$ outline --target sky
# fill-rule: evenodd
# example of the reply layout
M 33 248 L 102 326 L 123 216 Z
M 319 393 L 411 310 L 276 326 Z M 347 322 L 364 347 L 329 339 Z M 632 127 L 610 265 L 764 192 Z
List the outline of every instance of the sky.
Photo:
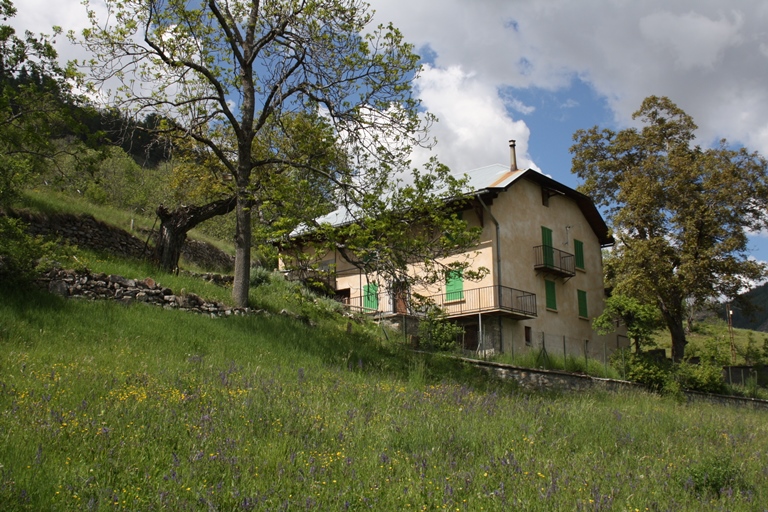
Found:
M 509 163 L 508 140 L 516 139 L 518 167 L 534 168 L 572 187 L 578 186 L 578 179 L 570 173 L 572 135 L 576 130 L 597 125 L 615 130 L 633 126 L 631 117 L 648 95 L 667 96 L 693 118 L 699 128 L 696 143 L 707 148 L 722 138 L 768 157 L 768 2 L 761 0 L 492 0 L 369 0 L 375 12 L 375 23 L 392 22 L 415 47 L 425 65 L 415 85 L 423 106 L 440 119 L 431 132 L 439 141 L 432 152 L 453 170 L 467 170 L 495 163 Z M 10 21 L 15 27 L 50 33 L 53 25 L 78 31 L 86 26 L 85 9 L 78 0 L 16 0 L 17 16 Z M 750 255 L 768 263 L 768 233 L 750 236 Z M 58 47 L 62 59 L 83 58 L 61 38 Z

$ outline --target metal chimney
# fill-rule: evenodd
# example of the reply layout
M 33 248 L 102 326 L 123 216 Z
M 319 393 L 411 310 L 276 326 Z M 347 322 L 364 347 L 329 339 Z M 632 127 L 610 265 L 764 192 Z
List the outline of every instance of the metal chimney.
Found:
M 510 166 L 510 171 L 514 172 L 518 169 L 517 165 L 516 154 L 516 140 L 509 140 L 510 156 L 511 163 Z

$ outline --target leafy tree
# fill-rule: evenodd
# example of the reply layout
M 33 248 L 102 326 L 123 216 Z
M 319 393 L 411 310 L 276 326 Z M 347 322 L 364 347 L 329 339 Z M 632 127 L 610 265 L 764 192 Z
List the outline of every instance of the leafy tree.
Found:
M 336 142 L 332 128 L 322 117 L 306 113 L 284 114 L 278 126 L 268 125 L 263 128 L 258 139 L 254 141 L 253 154 L 264 159 L 269 158 L 270 151 L 279 151 L 289 163 L 264 164 L 259 170 L 259 177 L 248 190 L 252 211 L 256 214 L 252 219 L 255 230 L 253 238 L 255 246 L 272 241 L 293 231 L 299 223 L 326 213 L 332 208 L 333 183 L 326 175 L 341 175 L 345 170 L 346 156 Z M 177 203 L 182 205 L 172 209 L 162 205 L 156 211 L 161 220 L 160 235 L 156 248 L 156 256 L 162 267 L 171 269 L 177 265 L 181 246 L 189 230 L 204 221 L 216 216 L 231 212 L 235 207 L 236 188 L 227 169 L 210 149 L 194 141 L 180 141 L 176 146 L 171 186 Z M 323 168 L 324 175 L 312 172 L 312 168 Z M 195 204 L 206 203 L 199 206 L 185 206 L 190 202 Z M 305 167 L 296 167 L 297 163 L 304 163 Z
M 617 242 L 612 257 L 606 263 L 606 271 L 615 282 L 615 292 L 657 305 L 671 334 L 673 360 L 682 360 L 686 343 L 685 322 L 687 301 L 699 303 L 716 296 L 733 297 L 751 282 L 767 275 L 765 266 L 747 258 L 747 231 L 759 231 L 767 226 L 768 184 L 765 159 L 743 148 L 734 149 L 723 140 L 716 148 L 704 149 L 694 144 L 696 126 L 691 117 L 666 98 L 653 96 L 646 99 L 633 117 L 643 123 L 642 129 L 630 128 L 616 132 L 596 127 L 574 133 L 572 171 L 584 181 L 579 190 L 593 197 L 604 210 Z
M 88 64 L 95 85 L 122 83 L 111 97 L 113 105 L 140 116 L 145 110 L 174 121 L 167 134 L 192 139 L 206 147 L 232 178 L 236 200 L 236 258 L 233 297 L 238 306 L 247 304 L 253 213 L 264 207 L 251 193 L 263 186 L 276 165 L 309 171 L 336 184 L 338 203 L 364 203 L 390 189 L 393 175 L 408 169 L 408 157 L 414 144 L 423 144 L 425 124 L 412 93 L 411 82 L 418 70 L 418 57 L 393 26 L 369 27 L 373 17 L 368 5 L 358 0 L 214 0 L 191 2 L 184 0 L 106 0 L 110 22 L 101 26 L 93 10 L 89 11 L 93 26 L 83 32 L 82 44 L 95 56 Z M 315 162 L 285 154 L 282 147 L 263 144 L 264 152 L 257 150 L 265 132 L 286 129 L 285 116 L 299 112 L 322 116 L 333 128 L 333 143 L 343 146 L 351 164 L 343 174 L 329 173 Z
M 650 342 L 654 333 L 658 331 L 663 325 L 658 308 L 654 305 L 643 304 L 633 297 L 621 295 L 613 295 L 606 300 L 604 309 L 600 316 L 596 317 L 593 322 L 593 327 L 599 334 L 606 334 L 615 331 L 616 325 L 620 322 L 626 326 L 628 336 L 635 342 L 635 351 L 640 352 L 643 346 Z
M 39 259 L 52 253 L 55 245 L 29 236 L 22 222 L 4 215 L 22 187 L 57 155 L 59 150 L 52 142 L 52 137 L 67 127 L 71 130 L 74 121 L 68 109 L 74 102 L 66 80 L 67 72 L 58 65 L 56 52 L 49 37 L 26 32 L 23 37 L 18 36 L 14 28 L 0 23 L 0 273 L 3 279 L 29 277 L 35 269 Z M 5 20 L 17 14 L 11 0 L 0 0 L 0 16 Z
M 0 207 L 7 206 L 19 189 L 34 172 L 39 172 L 45 163 L 56 151 L 51 145 L 51 136 L 59 126 L 67 122 L 67 116 L 62 104 L 68 93 L 65 71 L 57 64 L 57 53 L 48 37 L 27 32 L 22 38 L 18 36 L 14 28 L 3 24 L 0 27 Z M 17 11 L 10 0 L 0 0 L 0 16 L 6 19 L 15 15 Z

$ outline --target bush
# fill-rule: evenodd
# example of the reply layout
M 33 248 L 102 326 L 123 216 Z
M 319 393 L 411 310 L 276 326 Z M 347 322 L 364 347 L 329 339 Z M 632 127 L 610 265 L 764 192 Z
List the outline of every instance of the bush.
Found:
M 611 365 L 619 371 L 627 379 L 641 384 L 654 391 L 661 392 L 665 387 L 670 377 L 671 365 L 666 361 L 660 361 L 649 356 L 643 353 L 633 353 L 625 350 L 623 351 L 617 351 L 611 358 Z
M 272 276 L 272 272 L 263 267 L 252 267 L 250 273 L 250 286 L 255 288 L 262 285 L 270 282 Z
M 457 338 L 463 331 L 463 329 L 447 319 L 445 312 L 440 308 L 436 306 L 427 306 L 425 317 L 420 320 L 418 331 L 420 344 L 423 348 L 445 351 L 454 350 L 457 345 Z
M 52 242 L 46 242 L 39 238 L 32 237 L 26 233 L 24 223 L 19 220 L 0 215 L 0 275 L 6 280 L 22 280 L 31 278 L 36 270 L 41 259 L 53 257 L 56 245 Z
M 692 390 L 709 393 L 724 393 L 726 388 L 722 373 L 722 367 L 710 362 L 703 362 L 697 365 L 693 365 L 687 362 L 683 362 L 676 366 L 674 377 L 682 389 Z

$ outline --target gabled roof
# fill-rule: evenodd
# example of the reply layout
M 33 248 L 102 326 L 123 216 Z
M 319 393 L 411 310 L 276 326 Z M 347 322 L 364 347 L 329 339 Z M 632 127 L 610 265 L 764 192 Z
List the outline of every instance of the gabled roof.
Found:
M 466 172 L 469 188 L 473 194 L 497 193 L 506 190 L 521 179 L 532 181 L 556 193 L 569 197 L 575 201 L 593 230 L 602 246 L 609 246 L 614 244 L 614 239 L 610 234 L 606 224 L 591 198 L 533 169 L 511 171 L 509 167 L 501 164 L 495 164 Z
M 477 195 L 494 194 L 506 190 L 521 179 L 527 179 L 555 192 L 574 199 L 595 233 L 602 247 L 614 244 L 614 240 L 609 234 L 607 226 L 592 200 L 587 196 L 533 169 L 511 171 L 509 166 L 497 164 L 487 166 L 478 168 L 462 173 L 454 171 L 453 175 L 458 179 L 467 177 L 466 193 L 473 196 Z M 354 217 L 347 208 L 341 207 L 315 221 L 320 224 L 326 223 L 336 226 L 348 224 L 354 221 Z M 294 237 L 305 231 L 300 228 L 293 232 Z

